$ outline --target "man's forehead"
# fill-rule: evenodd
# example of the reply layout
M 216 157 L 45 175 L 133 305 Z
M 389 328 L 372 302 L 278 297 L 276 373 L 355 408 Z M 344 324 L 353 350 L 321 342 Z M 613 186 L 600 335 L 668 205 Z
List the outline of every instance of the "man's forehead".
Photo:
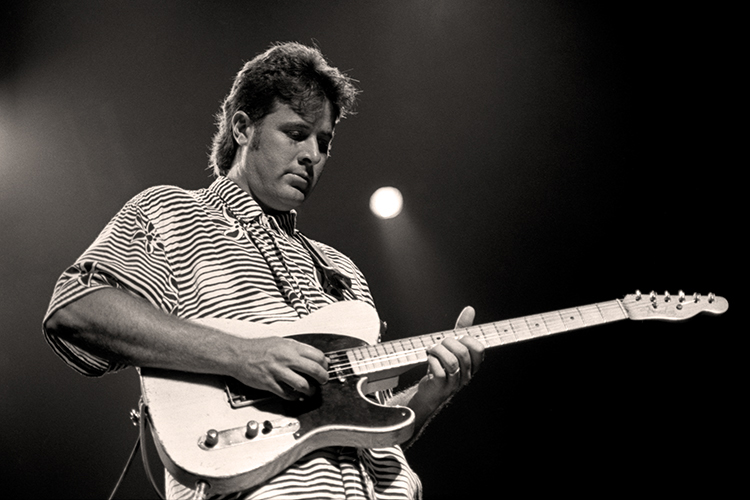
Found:
M 329 100 L 325 98 L 310 98 L 303 101 L 293 102 L 289 104 L 276 100 L 272 109 L 271 113 L 280 112 L 285 112 L 289 115 L 293 114 L 298 118 L 308 123 L 312 124 L 324 117 L 328 112 L 331 122 L 331 129 L 334 126 L 333 107 Z

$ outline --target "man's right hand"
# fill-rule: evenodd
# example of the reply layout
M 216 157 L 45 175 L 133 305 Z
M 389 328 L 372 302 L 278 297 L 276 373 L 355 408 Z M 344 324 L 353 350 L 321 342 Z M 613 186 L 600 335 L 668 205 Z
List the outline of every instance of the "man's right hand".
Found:
M 309 345 L 290 339 L 279 337 L 268 337 L 249 340 L 240 339 L 241 350 L 237 352 L 237 371 L 232 375 L 244 384 L 255 388 L 269 391 L 285 399 L 292 400 L 305 396 L 311 396 L 317 391 L 317 384 L 325 384 L 328 380 L 328 367 L 327 360 L 323 352 Z

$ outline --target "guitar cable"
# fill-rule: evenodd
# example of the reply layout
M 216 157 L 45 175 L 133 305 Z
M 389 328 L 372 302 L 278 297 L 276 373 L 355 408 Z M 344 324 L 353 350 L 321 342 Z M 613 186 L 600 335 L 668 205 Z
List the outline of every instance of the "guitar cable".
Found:
M 154 490 L 161 500 L 165 500 L 165 496 L 158 487 L 154 478 L 150 467 L 145 444 L 146 442 L 146 428 L 148 417 L 148 411 L 141 398 L 138 410 L 131 410 L 130 417 L 134 425 L 139 427 L 139 432 L 132 450 L 124 468 L 108 499 L 113 500 L 114 497 L 131 465 L 138 450 L 140 447 L 142 461 L 144 466 L 145 472 Z
M 137 438 L 129 457 L 123 470 L 120 475 L 118 480 L 113 489 L 107 500 L 113 500 L 114 496 L 121 484 L 133 461 L 134 457 L 137 452 L 140 445 L 140 434 Z
M 153 488 L 161 500 L 166 500 L 166 490 L 163 495 L 158 487 L 152 473 L 145 444 L 146 442 L 146 428 L 150 421 L 148 412 L 148 408 L 144 403 L 142 398 L 139 399 L 139 438 L 142 444 L 141 451 L 142 462 L 147 476 Z

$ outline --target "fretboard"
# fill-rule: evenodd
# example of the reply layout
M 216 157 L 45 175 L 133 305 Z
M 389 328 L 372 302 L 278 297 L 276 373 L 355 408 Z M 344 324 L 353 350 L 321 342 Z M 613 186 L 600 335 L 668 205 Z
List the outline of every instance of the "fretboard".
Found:
M 474 337 L 488 348 L 504 345 L 554 334 L 603 324 L 629 318 L 619 299 L 585 306 L 462 328 L 350 349 L 337 353 L 335 357 L 343 363 L 346 372 L 361 375 L 407 367 L 426 362 L 428 350 L 448 337 L 460 338 L 469 335 Z

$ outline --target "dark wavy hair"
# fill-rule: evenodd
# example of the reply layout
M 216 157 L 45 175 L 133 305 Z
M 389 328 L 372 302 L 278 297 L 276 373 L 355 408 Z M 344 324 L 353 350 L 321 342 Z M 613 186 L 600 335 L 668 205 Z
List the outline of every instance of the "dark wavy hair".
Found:
M 245 64 L 236 77 L 230 93 L 225 99 L 216 118 L 218 130 L 213 137 L 210 166 L 216 176 L 226 175 L 232 166 L 237 146 L 232 134 L 231 119 L 237 111 L 244 111 L 255 125 L 262 122 L 263 118 L 272 112 L 276 102 L 287 104 L 299 114 L 303 114 L 320 106 L 326 98 L 332 105 L 334 124 L 352 112 L 358 91 L 353 84 L 353 80 L 329 64 L 319 50 L 294 42 L 274 44 L 266 51 Z

